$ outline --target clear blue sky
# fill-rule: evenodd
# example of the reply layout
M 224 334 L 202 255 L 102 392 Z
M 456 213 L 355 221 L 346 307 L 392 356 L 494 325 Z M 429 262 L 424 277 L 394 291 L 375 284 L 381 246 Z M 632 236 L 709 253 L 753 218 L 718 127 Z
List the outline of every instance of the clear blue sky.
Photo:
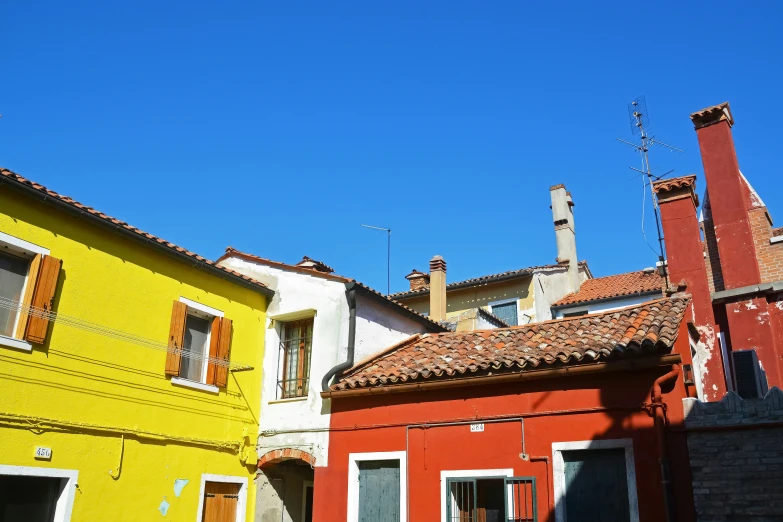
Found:
M 392 292 L 408 287 L 403 277 L 414 267 L 425 271 L 429 257 L 439 253 L 447 259 L 450 281 L 553 261 L 555 250 L 548 187 L 564 182 L 576 200 L 578 251 L 598 276 L 651 266 L 656 259 L 641 237 L 641 182 L 627 166 L 640 164 L 635 153 L 614 141 L 616 137 L 630 138 L 626 103 L 645 93 L 655 135 L 686 150 L 682 155 L 656 150 L 652 159 L 659 172 L 699 173 L 699 192 L 704 188 L 697 140 L 688 116 L 693 111 L 728 100 L 735 115 L 734 135 L 742 169 L 782 225 L 777 117 L 783 71 L 782 3 L 772 2 L 617 2 L 403 2 L 174 2 L 26 2 L 10 0 L 0 5 L 3 35 L 0 51 L 0 164 L 78 200 L 213 259 L 228 245 L 274 259 L 295 263 L 305 254 L 334 266 L 338 272 L 386 290 L 385 235 L 360 228 L 363 222 L 392 228 Z

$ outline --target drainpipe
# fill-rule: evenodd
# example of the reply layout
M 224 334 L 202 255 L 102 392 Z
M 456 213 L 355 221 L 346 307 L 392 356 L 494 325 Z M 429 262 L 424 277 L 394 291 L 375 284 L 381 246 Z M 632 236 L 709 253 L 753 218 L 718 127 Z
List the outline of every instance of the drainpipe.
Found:
M 674 507 L 670 474 L 670 467 L 666 444 L 666 416 L 665 405 L 662 400 L 662 394 L 661 387 L 663 384 L 675 381 L 680 372 L 680 365 L 674 364 L 669 372 L 655 380 L 651 395 L 658 450 L 658 456 L 660 467 L 661 480 L 666 521 L 669 522 L 676 522 L 676 516 Z
M 322 383 L 322 389 L 325 393 L 329 391 L 329 384 L 332 378 L 337 375 L 350 368 L 354 365 L 355 338 L 356 326 L 356 282 L 345 283 L 346 291 L 346 297 L 349 309 L 349 327 L 348 336 L 347 357 L 346 361 L 338 364 L 328 371 L 323 378 Z

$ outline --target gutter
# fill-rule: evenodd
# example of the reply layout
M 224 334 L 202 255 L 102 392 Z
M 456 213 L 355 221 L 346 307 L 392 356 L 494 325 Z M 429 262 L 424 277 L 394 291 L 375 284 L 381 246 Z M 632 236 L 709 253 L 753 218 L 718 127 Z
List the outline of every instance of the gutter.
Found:
M 661 386 L 670 382 L 675 382 L 680 372 L 680 364 L 673 364 L 670 371 L 655 380 L 651 394 L 652 410 L 656 432 L 658 452 L 665 518 L 666 522 L 675 522 L 676 518 L 673 496 L 670 469 L 670 462 L 666 442 L 666 426 L 668 422 L 666 415 L 666 406 L 663 402 Z
M 270 298 L 274 296 L 274 291 L 263 285 L 251 282 L 215 266 L 195 259 L 173 248 L 141 235 L 86 211 L 78 208 L 60 199 L 43 193 L 16 180 L 0 176 L 0 184 L 7 182 L 11 183 L 10 187 L 17 189 L 31 197 L 53 205 L 79 218 L 86 218 L 94 223 L 112 231 L 121 233 L 127 237 L 147 246 L 152 247 L 189 265 L 206 271 L 222 279 L 227 280 L 258 292 Z
M 329 388 L 329 383 L 334 376 L 339 374 L 352 367 L 354 363 L 356 323 L 356 290 L 359 286 L 354 282 L 345 283 L 346 291 L 346 297 L 349 309 L 349 326 L 348 337 L 347 356 L 346 361 L 338 364 L 329 370 L 324 376 L 321 383 L 323 392 L 326 392 Z
M 496 384 L 515 383 L 563 377 L 611 373 L 621 371 L 656 368 L 663 366 L 670 367 L 681 362 L 681 356 L 677 354 L 669 354 L 656 357 L 648 357 L 616 361 L 596 363 L 588 365 L 539 370 L 509 374 L 493 375 L 408 384 L 366 387 L 343 390 L 331 390 L 327 388 L 322 388 L 321 397 L 327 399 L 383 395 L 412 392 L 424 392 L 432 390 L 460 388 Z

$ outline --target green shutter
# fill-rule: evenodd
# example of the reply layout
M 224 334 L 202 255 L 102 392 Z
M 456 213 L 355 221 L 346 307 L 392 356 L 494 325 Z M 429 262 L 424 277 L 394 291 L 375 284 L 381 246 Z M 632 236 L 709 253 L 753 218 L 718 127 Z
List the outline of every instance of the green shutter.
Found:
M 359 522 L 400 522 L 400 468 L 399 461 L 393 460 L 391 461 L 368 461 L 359 463 Z
M 567 522 L 593 522 L 599 520 L 605 522 L 630 522 L 630 514 L 624 449 L 563 451 L 563 457 L 565 468 L 565 509 Z

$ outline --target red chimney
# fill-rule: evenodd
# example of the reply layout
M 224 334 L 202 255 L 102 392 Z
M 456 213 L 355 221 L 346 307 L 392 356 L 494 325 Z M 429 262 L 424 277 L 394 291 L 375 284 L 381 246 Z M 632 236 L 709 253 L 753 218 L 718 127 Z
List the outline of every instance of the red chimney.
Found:
M 735 289 L 760 283 L 760 276 L 752 232 L 748 217 L 749 199 L 748 189 L 742 181 L 735 150 L 731 129 L 734 122 L 728 103 L 723 103 L 691 114 L 691 119 L 695 126 L 701 153 L 724 283 L 726 289 Z
M 698 199 L 695 193 L 696 175 L 691 175 L 658 181 L 652 184 L 658 199 L 667 255 L 667 265 L 670 284 L 674 286 L 686 285 L 685 291 L 692 296 L 691 320 L 699 333 L 698 349 L 705 352 L 698 356 L 694 370 L 699 372 L 703 392 L 706 400 L 719 400 L 726 392 L 724 368 L 714 315 L 696 210 Z M 686 365 L 691 359 L 691 353 L 681 354 Z

